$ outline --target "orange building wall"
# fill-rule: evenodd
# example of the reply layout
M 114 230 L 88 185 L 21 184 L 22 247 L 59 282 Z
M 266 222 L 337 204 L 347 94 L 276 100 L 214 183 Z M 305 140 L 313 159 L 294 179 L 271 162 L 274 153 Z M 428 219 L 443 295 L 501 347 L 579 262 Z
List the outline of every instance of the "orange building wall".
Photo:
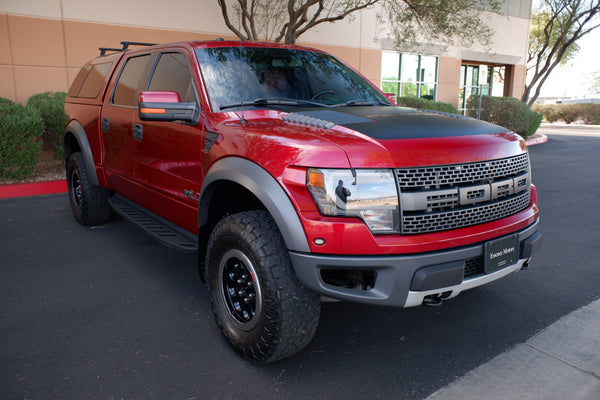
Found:
M 461 64 L 461 60 L 454 58 L 439 56 L 438 73 L 438 101 L 449 103 L 456 106 L 458 101 L 460 72 Z
M 107 24 L 61 20 L 0 14 L 0 97 L 5 97 L 24 104 L 32 94 L 50 91 L 66 91 L 83 64 L 99 55 L 99 47 L 119 47 L 122 40 L 142 42 L 163 43 L 186 40 L 205 40 L 216 39 L 216 35 L 170 30 L 111 25 Z M 349 63 L 374 83 L 379 84 L 381 70 L 381 51 L 339 46 L 319 45 L 305 44 L 327 51 Z M 232 36 L 222 36 L 226 39 L 236 39 Z
M 508 95 L 516 98 L 520 99 L 524 92 L 526 83 L 526 72 L 527 74 L 526 66 L 522 65 L 514 65 L 513 68 L 513 72 L 511 84 Z
M 47 18 L 0 13 L 0 97 L 4 97 L 23 103 L 33 94 L 49 91 L 67 91 L 70 84 L 83 64 L 99 55 L 99 47 L 119 47 L 122 40 L 132 41 L 162 43 L 184 40 L 209 40 L 220 36 L 226 39 L 236 39 L 231 35 L 212 34 L 157 28 L 150 28 L 91 22 L 87 22 L 56 18 Z M 382 50 L 353 46 L 331 45 L 302 42 L 300 44 L 321 49 L 331 53 L 350 64 L 378 87 L 380 84 L 381 74 Z M 457 105 L 458 97 L 461 59 L 441 55 L 439 59 L 438 84 L 438 100 Z M 524 90 L 526 74 L 525 65 L 512 66 L 511 78 L 507 93 L 512 96 L 519 98 Z

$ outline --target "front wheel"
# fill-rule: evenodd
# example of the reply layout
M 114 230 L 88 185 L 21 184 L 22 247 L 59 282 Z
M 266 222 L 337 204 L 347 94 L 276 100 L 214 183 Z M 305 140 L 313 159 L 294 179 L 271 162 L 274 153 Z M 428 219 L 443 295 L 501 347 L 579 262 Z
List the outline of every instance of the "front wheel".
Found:
M 74 152 L 70 157 L 67 163 L 66 174 L 70 202 L 74 217 L 77 221 L 83 225 L 94 225 L 104 223 L 110 217 L 111 209 L 107 201 L 110 195 L 110 191 L 104 188 L 94 186 L 90 181 L 83 157 L 80 152 Z
M 275 222 L 266 211 L 249 211 L 229 216 L 220 221 L 214 229 L 209 239 L 205 265 L 209 296 L 215 320 L 226 339 L 234 349 L 248 359 L 264 362 L 271 362 L 291 356 L 306 347 L 310 342 L 317 328 L 320 311 L 320 298 L 302 286 L 295 277 L 289 256 Z

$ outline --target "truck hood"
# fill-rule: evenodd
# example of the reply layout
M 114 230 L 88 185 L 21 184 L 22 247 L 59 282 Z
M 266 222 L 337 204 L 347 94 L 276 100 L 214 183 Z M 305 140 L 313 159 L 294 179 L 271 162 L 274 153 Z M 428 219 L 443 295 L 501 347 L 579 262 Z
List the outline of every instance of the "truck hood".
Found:
M 295 112 L 284 115 L 282 119 L 291 124 L 308 125 L 319 129 L 321 138 L 331 140 L 345 151 L 352 166 L 356 168 L 384 168 L 471 162 L 501 158 L 517 155 L 527 151 L 524 142 L 521 137 L 500 126 L 470 118 L 441 112 L 392 107 L 364 107 L 342 107 L 327 109 L 314 109 Z

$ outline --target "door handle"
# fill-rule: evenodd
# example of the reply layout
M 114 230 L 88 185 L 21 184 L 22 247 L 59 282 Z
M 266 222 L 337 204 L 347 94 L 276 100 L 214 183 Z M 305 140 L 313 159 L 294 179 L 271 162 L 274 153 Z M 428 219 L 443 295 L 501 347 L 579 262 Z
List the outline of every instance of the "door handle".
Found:
M 110 132 L 109 131 L 110 126 L 109 121 L 107 118 L 103 118 L 101 123 L 102 125 L 102 131 L 106 133 Z
M 140 124 L 134 124 L 133 127 L 133 137 L 135 140 L 142 141 L 143 139 L 143 126 Z

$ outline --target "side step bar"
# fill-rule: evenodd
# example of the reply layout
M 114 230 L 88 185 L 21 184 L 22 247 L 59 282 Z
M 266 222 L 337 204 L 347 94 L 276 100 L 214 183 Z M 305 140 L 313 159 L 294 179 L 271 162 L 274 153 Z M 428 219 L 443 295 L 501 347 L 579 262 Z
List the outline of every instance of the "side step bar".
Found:
M 147 233 L 165 245 L 176 250 L 187 253 L 198 251 L 198 237 L 161 217 L 118 194 L 116 194 L 108 199 L 109 203 L 118 214 L 141 227 Z

